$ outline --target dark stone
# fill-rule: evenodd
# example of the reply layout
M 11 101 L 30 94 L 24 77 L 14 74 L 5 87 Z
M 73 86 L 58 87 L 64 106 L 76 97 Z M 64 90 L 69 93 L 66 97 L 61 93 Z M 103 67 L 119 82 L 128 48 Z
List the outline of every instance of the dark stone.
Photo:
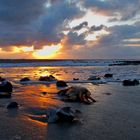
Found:
M 69 87 L 65 89 L 63 89 L 57 92 L 57 93 L 61 98 L 61 100 L 69 102 L 82 102 L 88 104 L 90 104 L 96 102 L 95 99 L 94 100 L 91 96 L 91 92 L 87 89 L 85 87 L 71 86 L 73 87 Z
M 25 77 L 21 79 L 20 82 L 24 82 L 29 81 L 31 80 L 27 77 Z
M 100 80 L 101 78 L 97 76 L 92 76 L 87 79 L 89 80 Z
M 58 117 L 59 118 L 58 121 L 63 121 L 70 122 L 74 120 L 75 116 L 74 111 L 70 108 L 72 107 L 64 107 L 60 109 L 56 114 Z
M 68 84 L 64 81 L 57 81 L 56 86 L 59 87 L 66 87 L 67 85 Z
M 2 81 L 2 83 L 0 85 L 0 92 L 12 92 L 13 91 L 13 87 L 11 83 L 8 81 Z
M 8 104 L 7 109 L 19 108 L 18 107 L 18 103 L 16 102 L 12 102 Z
M 123 82 L 123 86 L 134 86 L 139 85 L 139 81 L 135 79 L 133 80 L 124 80 Z
M 41 76 L 39 79 L 39 81 L 55 81 L 56 80 L 54 76 L 50 75 L 48 76 Z
M 42 95 L 46 95 L 48 93 L 46 92 L 41 92 Z
M 113 74 L 110 74 L 108 73 L 103 76 L 106 78 L 112 78 L 113 76 Z
M 80 79 L 78 78 L 73 78 L 74 81 L 75 79 L 75 81 Z

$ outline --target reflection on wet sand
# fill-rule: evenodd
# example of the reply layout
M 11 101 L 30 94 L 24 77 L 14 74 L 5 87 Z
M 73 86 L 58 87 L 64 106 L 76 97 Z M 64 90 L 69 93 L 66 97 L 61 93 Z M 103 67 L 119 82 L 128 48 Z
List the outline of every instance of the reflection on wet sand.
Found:
M 57 108 L 63 103 L 55 98 L 56 94 L 54 94 L 58 91 L 55 85 L 53 84 L 50 85 L 18 85 L 18 87 L 14 90 L 11 101 L 12 100 L 13 101 L 19 102 L 18 103 L 20 106 L 18 110 L 16 111 L 17 113 L 15 114 L 14 114 L 16 118 L 16 114 L 18 113 L 18 117 L 20 113 L 21 116 L 24 116 L 30 121 L 37 123 L 38 122 L 39 124 L 39 121 L 41 125 L 43 125 L 47 124 L 46 122 L 41 120 L 35 119 L 34 120 L 34 116 L 38 115 L 42 115 L 47 114 L 47 110 L 50 108 Z M 9 115 L 11 115 L 13 116 L 13 113 L 11 112 L 15 112 L 15 110 L 11 110 Z M 41 94 L 45 92 L 47 94 Z
M 80 77 L 82 76 L 80 75 L 84 73 L 81 71 L 81 67 L 75 67 L 77 68 L 69 67 L 25 67 L 19 68 L 21 67 L 16 67 L 14 68 L 0 68 L 0 72 L 2 77 L 8 78 L 8 79 L 13 81 L 14 80 L 19 80 L 24 77 L 28 77 L 32 80 L 38 80 L 40 76 L 45 76 L 52 75 L 56 77 L 56 79 L 63 80 L 72 80 L 74 78 L 79 78 L 77 77 L 83 78 L 85 77 Z M 85 76 L 89 74 L 87 73 L 83 74 L 86 75 Z

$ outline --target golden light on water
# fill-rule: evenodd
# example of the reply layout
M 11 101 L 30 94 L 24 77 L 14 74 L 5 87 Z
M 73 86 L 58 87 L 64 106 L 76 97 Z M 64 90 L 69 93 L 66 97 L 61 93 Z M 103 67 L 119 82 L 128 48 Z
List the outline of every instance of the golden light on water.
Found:
M 61 44 L 57 44 L 59 45 L 44 46 L 41 50 L 36 50 L 33 52 L 33 56 L 36 58 L 41 59 L 47 59 L 55 57 L 57 53 L 61 48 L 62 47 Z

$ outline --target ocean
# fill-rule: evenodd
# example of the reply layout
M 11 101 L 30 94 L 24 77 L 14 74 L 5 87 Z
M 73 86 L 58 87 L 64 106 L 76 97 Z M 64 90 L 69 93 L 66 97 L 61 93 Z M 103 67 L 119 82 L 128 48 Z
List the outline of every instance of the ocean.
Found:
M 65 60 L 61 59 L 54 59 L 50 60 L 46 59 L 39 60 L 41 59 L 0 59 L 0 67 L 34 67 L 43 66 L 41 67 L 48 66 L 108 66 L 115 65 L 119 65 L 123 64 L 121 65 L 127 64 L 125 65 L 132 64 L 140 64 L 140 60 L 134 60 L 118 59 L 72 59 L 74 60 L 70 59 Z
M 0 76 L 6 77 L 7 78 L 12 81 L 16 80 L 20 80 L 20 78 L 24 77 L 28 77 L 32 79 L 33 80 L 37 80 L 41 76 L 52 75 L 61 80 L 73 80 L 74 78 L 78 78 L 80 82 L 80 80 L 86 80 L 91 76 L 98 76 L 102 78 L 104 74 L 109 73 L 113 74 L 113 77 L 112 82 L 116 82 L 121 81 L 127 79 L 140 79 L 140 68 L 139 61 L 137 60 L 111 60 L 104 59 L 106 60 L 100 59 L 102 60 L 96 59 L 98 60 L 27 60 L 23 59 L 17 60 L 8 60 L 4 59 L 6 60 L 0 60 Z

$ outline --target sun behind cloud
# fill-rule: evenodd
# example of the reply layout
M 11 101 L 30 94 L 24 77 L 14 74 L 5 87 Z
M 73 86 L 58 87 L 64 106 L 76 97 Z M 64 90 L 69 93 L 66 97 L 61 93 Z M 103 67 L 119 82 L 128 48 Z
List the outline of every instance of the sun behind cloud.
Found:
M 56 44 L 58 45 L 45 46 L 41 49 L 40 50 L 36 50 L 33 52 L 33 56 L 38 59 L 49 59 L 54 58 L 57 54 L 57 53 L 62 47 L 62 45 L 60 44 Z

